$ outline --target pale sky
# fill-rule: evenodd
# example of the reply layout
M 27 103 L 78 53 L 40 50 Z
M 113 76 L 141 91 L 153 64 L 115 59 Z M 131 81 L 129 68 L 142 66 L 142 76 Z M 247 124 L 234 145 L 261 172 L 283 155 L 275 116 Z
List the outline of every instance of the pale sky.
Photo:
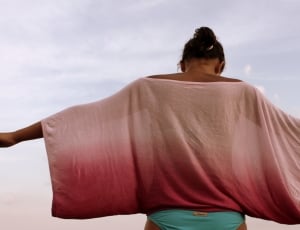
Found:
M 239 78 L 256 86 L 275 104 L 288 113 L 300 118 L 300 77 L 299 70 L 300 40 L 300 0 L 254 0 L 250 1 L 236 0 L 219 1 L 215 0 L 206 1 L 192 0 L 183 1 L 175 0 L 97 0 L 0 0 L 0 122 L 0 131 L 9 131 L 26 126 L 72 105 L 95 101 L 112 94 L 125 85 L 137 78 L 154 74 L 176 72 L 178 63 L 184 43 L 191 37 L 198 26 L 209 26 L 214 30 L 225 49 L 227 61 L 225 76 Z M 139 215 L 111 217 L 91 220 L 63 220 L 51 217 L 51 204 L 52 194 L 46 154 L 43 141 L 39 140 L 21 144 L 9 149 L 0 149 L 0 228 L 11 230 L 48 230 L 83 229 L 87 230 L 110 229 L 127 229 L 138 230 L 143 229 L 145 215 Z M 262 220 L 247 218 L 249 229 L 262 230 L 270 229 L 279 230 L 297 230 L 300 226 L 286 226 Z

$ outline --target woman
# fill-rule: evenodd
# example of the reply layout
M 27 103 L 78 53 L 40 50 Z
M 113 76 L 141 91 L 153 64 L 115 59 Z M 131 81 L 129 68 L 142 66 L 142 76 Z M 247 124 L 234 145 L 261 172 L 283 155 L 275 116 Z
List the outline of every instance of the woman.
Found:
M 193 178 L 195 174 L 199 174 L 198 170 L 198 166 L 193 169 L 196 157 L 193 155 L 190 162 L 188 158 L 182 160 L 185 156 L 179 158 L 171 156 L 165 161 L 161 160 L 161 155 L 157 154 L 156 155 L 146 154 L 147 159 L 140 159 L 138 154 L 134 158 L 134 171 L 137 175 L 130 175 L 140 182 L 141 189 L 138 194 L 138 198 L 123 198 L 126 199 L 138 199 L 136 207 L 131 207 L 125 210 L 121 209 L 117 211 L 106 212 L 99 214 L 91 212 L 88 207 L 82 216 L 95 217 L 116 214 L 130 214 L 138 212 L 146 213 L 149 216 L 144 230 L 154 230 L 163 229 L 161 230 L 174 229 L 182 230 L 189 229 L 210 229 L 219 230 L 223 229 L 234 230 L 236 229 L 241 230 L 246 230 L 245 219 L 243 214 L 243 209 L 247 210 L 247 214 L 258 217 L 289 223 L 299 222 L 297 216 L 298 212 L 295 208 L 295 217 L 292 219 L 276 219 L 283 215 L 276 210 L 276 214 L 272 212 L 273 206 L 269 209 L 262 207 L 258 212 L 255 207 L 261 204 L 253 204 L 253 200 L 257 201 L 256 197 L 249 201 L 246 199 L 244 193 L 240 194 L 233 189 L 233 194 L 230 193 L 231 185 L 237 186 L 236 189 L 240 187 L 243 189 L 241 181 L 234 181 L 237 175 L 234 174 L 235 167 L 229 169 L 224 157 L 224 166 L 222 166 L 222 171 L 216 168 L 215 163 L 219 161 L 223 156 L 217 154 L 227 148 L 229 149 L 228 143 L 235 142 L 232 136 L 226 136 L 229 131 L 227 128 L 220 130 L 213 129 L 212 133 L 204 133 L 203 137 L 212 135 L 220 138 L 221 143 L 211 138 L 207 138 L 210 144 L 208 149 L 212 154 L 216 154 L 217 158 L 212 155 L 208 157 L 204 155 L 203 159 L 212 164 L 207 169 L 205 165 L 200 166 L 205 169 L 203 175 L 210 170 L 215 170 L 221 174 L 231 169 L 233 172 L 230 176 L 223 175 L 218 175 L 215 173 L 207 173 L 205 179 L 207 181 L 202 183 L 202 179 L 201 175 L 195 177 L 196 181 L 191 179 L 189 182 L 189 177 Z M 188 97 L 181 101 L 182 98 L 174 98 L 177 95 L 172 90 L 173 85 L 177 90 L 181 87 L 188 88 L 182 95 L 192 94 L 200 89 L 204 87 L 209 87 L 208 92 L 216 92 L 216 88 L 212 89 L 214 87 L 209 88 L 212 82 L 229 83 L 225 85 L 234 91 L 235 84 L 242 83 L 237 79 L 227 78 L 220 76 L 225 66 L 225 59 L 222 45 L 217 40 L 212 30 L 206 27 L 202 27 L 197 29 L 193 37 L 185 44 L 180 65 L 182 73 L 164 75 L 152 76 L 141 81 L 148 83 L 143 83 L 142 88 L 139 88 L 137 92 L 143 91 L 143 95 L 147 94 L 146 90 L 156 85 L 156 87 L 164 87 L 160 90 L 169 97 L 167 101 L 160 101 L 161 106 L 161 110 L 165 110 L 167 113 L 171 110 L 171 115 L 176 117 L 165 118 L 158 117 L 156 121 L 152 124 L 150 119 L 147 124 L 147 116 L 151 117 L 154 113 L 148 114 L 149 106 L 144 108 L 145 105 L 137 105 L 143 107 L 141 110 L 142 117 L 136 116 L 137 112 L 133 110 L 134 119 L 129 121 L 133 128 L 139 125 L 158 127 L 163 126 L 163 135 L 160 140 L 157 134 L 153 135 L 153 130 L 147 133 L 147 130 L 137 131 L 139 135 L 135 133 L 131 134 L 131 137 L 142 142 L 145 140 L 138 138 L 142 135 L 148 135 L 147 144 L 149 147 L 153 140 L 152 146 L 157 146 L 156 139 L 159 139 L 161 147 L 153 150 L 153 154 L 158 151 L 162 151 L 165 147 L 163 141 L 168 142 L 170 137 L 170 144 L 174 145 L 173 149 L 181 149 L 180 152 L 182 152 L 186 149 L 194 154 L 195 150 L 190 146 L 195 146 L 195 142 L 199 141 L 199 137 L 194 132 L 201 132 L 198 130 L 193 131 L 193 127 L 185 127 L 183 131 L 178 134 L 174 134 L 176 128 L 183 129 L 175 124 L 183 122 L 187 119 L 193 119 L 197 122 L 201 113 L 205 118 L 208 124 L 200 124 L 208 128 L 216 124 L 210 124 L 211 116 L 219 116 L 223 110 L 218 111 L 208 102 L 204 101 L 205 106 L 212 107 L 211 111 L 217 113 L 211 115 L 205 110 L 201 110 L 198 115 L 194 113 L 193 117 L 185 116 L 176 116 L 176 103 L 191 103 Z M 80 109 L 77 107 L 70 111 L 64 112 L 45 121 L 34 124 L 26 128 L 18 130 L 14 132 L 6 133 L 0 133 L 0 147 L 6 147 L 11 146 L 20 142 L 33 139 L 45 137 L 47 151 L 54 152 L 59 148 L 55 145 L 61 145 L 57 142 L 63 142 L 63 138 L 66 138 L 65 134 L 60 136 L 53 141 L 53 136 L 57 135 L 55 131 L 53 134 L 53 125 L 52 120 L 61 120 L 68 116 L 75 120 L 79 118 L 78 116 Z M 73 171 L 76 176 L 71 175 L 68 179 L 63 178 L 64 182 L 69 186 L 76 185 L 82 176 L 87 175 L 86 168 L 82 167 Z M 135 146 L 136 143 L 131 143 L 129 148 L 131 152 L 138 152 L 137 150 L 148 151 L 142 146 Z M 106 109 L 112 109 L 113 119 L 116 123 L 119 119 L 119 113 L 118 108 L 111 108 L 107 106 Z M 179 141 L 187 136 L 191 137 L 181 146 L 174 142 L 172 138 L 178 138 L 175 140 Z M 224 113 L 224 120 L 238 121 L 236 115 L 229 117 L 228 113 Z M 126 194 L 129 194 L 136 189 L 136 185 L 133 185 L 134 190 L 127 191 L 126 185 L 118 192 Z M 117 125 L 107 122 L 100 127 L 103 127 L 110 123 L 107 130 L 115 129 Z M 136 101 L 133 94 L 129 93 L 132 102 L 129 107 L 134 108 Z M 162 164 L 161 165 L 153 159 L 167 163 L 172 162 L 169 169 Z M 69 213 L 63 216 L 63 218 L 74 218 L 75 214 L 69 214 L 74 210 L 68 210 Z M 256 113 L 250 112 L 250 114 L 246 114 L 247 120 L 251 120 Z M 84 159 L 95 167 L 98 165 L 92 159 Z M 118 100 L 128 94 L 123 94 L 117 95 L 114 100 Z M 116 170 L 119 168 L 109 161 L 109 166 Z M 57 176 L 62 168 L 57 171 L 51 170 L 53 175 Z M 231 98 L 231 90 L 227 90 L 225 96 Z M 79 200 L 84 204 L 88 204 L 93 205 L 93 202 Z M 93 139 L 96 132 L 94 133 L 89 133 L 89 138 Z M 238 114 L 244 112 L 238 104 Z M 154 162 L 151 167 L 143 161 Z M 121 128 L 118 132 L 126 132 L 129 130 Z M 71 160 L 76 162 L 77 152 Z M 274 204 L 273 199 L 265 203 L 268 204 Z M 244 95 L 244 88 L 239 91 L 242 96 Z M 62 121 L 58 124 L 64 125 L 67 120 Z M 165 83 L 171 85 L 167 87 L 161 86 Z M 288 210 L 294 210 L 291 203 Z M 145 179 L 149 174 L 150 171 L 151 179 Z M 60 167 L 72 167 L 72 165 L 64 165 Z M 118 189 L 115 185 L 111 193 Z M 56 193 L 61 193 L 62 189 L 60 187 Z M 117 202 L 122 206 L 122 198 Z M 61 164 L 56 159 L 54 164 Z M 246 191 L 252 188 L 245 186 Z M 118 171 L 119 175 L 126 171 Z M 192 84 L 194 83 L 209 83 L 207 84 Z M 245 95 L 248 104 L 250 100 Z M 182 177 L 182 174 L 187 174 L 187 177 Z M 221 104 L 222 109 L 226 110 L 226 108 Z M 202 143 L 195 149 L 201 148 Z M 233 164 L 233 157 L 229 162 Z M 84 129 L 87 126 L 85 125 L 80 128 Z M 71 152 L 77 151 L 75 147 Z M 129 168 L 131 167 L 130 162 L 125 162 L 129 164 Z M 175 121 L 169 124 L 169 120 Z M 261 123 L 261 121 L 255 121 L 255 123 Z M 101 138 L 107 138 L 104 134 Z M 152 174 L 156 174 L 153 180 Z M 61 186 L 61 183 L 53 186 Z M 185 83 L 180 86 L 179 82 Z M 80 135 L 78 132 L 78 137 L 80 141 Z M 201 184 L 197 187 L 195 183 Z M 194 188 L 200 189 L 197 192 Z M 89 193 L 92 197 L 95 194 Z M 184 115 L 189 114 L 189 110 Z M 72 141 L 73 145 L 77 141 Z M 105 170 L 104 175 L 108 175 Z M 224 181 L 222 181 L 222 176 L 224 176 Z M 118 181 L 118 185 L 123 182 Z M 86 208 L 82 205 L 78 207 Z M 250 92 L 254 91 L 251 87 Z M 164 178 L 165 174 L 169 177 Z M 126 108 L 126 113 L 128 112 L 128 108 Z M 65 199 L 60 196 L 59 199 Z M 94 142 L 100 141 L 95 139 Z M 170 90 L 170 94 L 166 91 Z M 118 133 L 114 133 L 117 137 Z M 177 168 L 174 170 L 175 164 Z M 87 186 L 91 186 L 90 182 Z M 62 188 L 68 189 L 66 186 Z M 98 195 L 96 199 L 100 199 Z M 154 92 L 153 97 L 156 97 Z M 77 201 L 80 198 L 76 197 Z M 245 203 L 242 202 L 245 198 Z M 176 204 L 177 200 L 180 203 Z M 265 209 L 267 214 L 264 214 Z M 56 216 L 61 216 L 55 213 Z M 99 170 L 98 168 L 92 170 Z M 83 122 L 87 122 L 85 119 Z M 119 196 L 113 196 L 116 198 Z M 137 137 L 132 136 L 137 135 Z

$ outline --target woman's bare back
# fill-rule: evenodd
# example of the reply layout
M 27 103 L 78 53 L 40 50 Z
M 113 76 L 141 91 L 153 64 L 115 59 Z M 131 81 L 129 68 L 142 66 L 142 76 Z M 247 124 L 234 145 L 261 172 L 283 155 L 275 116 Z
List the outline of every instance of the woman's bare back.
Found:
M 222 76 L 209 74 L 201 72 L 187 72 L 185 73 L 179 73 L 169 74 L 157 75 L 149 76 L 149 78 L 153 78 L 171 80 L 182 81 L 201 82 L 241 82 L 241 80 L 233 78 L 224 77 Z

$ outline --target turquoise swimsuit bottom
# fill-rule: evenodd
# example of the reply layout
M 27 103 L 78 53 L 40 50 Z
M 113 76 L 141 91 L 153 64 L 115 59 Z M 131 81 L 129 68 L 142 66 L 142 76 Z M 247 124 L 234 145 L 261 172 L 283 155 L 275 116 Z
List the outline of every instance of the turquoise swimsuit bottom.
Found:
M 236 230 L 245 220 L 245 216 L 238 212 L 229 211 L 215 212 L 201 212 L 185 210 L 179 210 L 175 209 L 173 210 L 169 210 L 159 211 L 152 214 L 148 215 L 148 219 L 155 223 L 161 230 Z

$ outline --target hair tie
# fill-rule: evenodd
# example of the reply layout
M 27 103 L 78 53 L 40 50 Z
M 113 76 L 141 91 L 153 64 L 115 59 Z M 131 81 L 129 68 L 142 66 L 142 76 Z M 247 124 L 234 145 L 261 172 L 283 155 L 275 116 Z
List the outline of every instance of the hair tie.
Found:
M 214 47 L 214 45 L 211 45 L 211 46 L 207 48 L 207 51 L 209 51 L 213 49 Z

